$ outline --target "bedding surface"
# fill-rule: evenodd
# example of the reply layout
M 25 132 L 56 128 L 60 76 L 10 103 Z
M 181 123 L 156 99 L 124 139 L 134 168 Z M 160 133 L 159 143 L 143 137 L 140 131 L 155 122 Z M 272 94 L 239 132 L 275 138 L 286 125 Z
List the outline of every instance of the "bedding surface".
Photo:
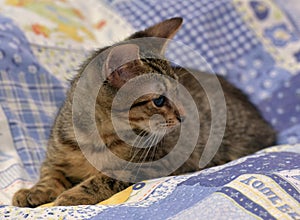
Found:
M 300 6 L 293 0 L 286 1 L 224 0 L 215 1 L 203 0 L 168 0 L 164 1 L 116 0 L 99 1 L 95 0 L 77 1 L 26 1 L 0 0 L 0 194 L 0 217 L 4 219 L 159 219 L 300 219 L 300 25 L 299 20 Z M 273 146 L 255 154 L 232 162 L 228 164 L 181 176 L 147 180 L 136 184 L 97 205 L 66 207 L 53 207 L 49 204 L 35 209 L 13 207 L 10 202 L 14 192 L 21 188 L 32 186 L 38 178 L 40 165 L 45 155 L 46 144 L 55 115 L 64 99 L 69 79 L 76 73 L 76 69 L 92 50 L 123 39 L 136 30 L 149 26 L 164 19 L 181 15 L 185 23 L 174 39 L 184 46 L 180 47 L 170 47 L 167 53 L 168 58 L 178 64 L 223 75 L 246 93 L 257 107 L 278 132 L 278 146 Z M 200 60 L 195 59 L 195 53 L 199 54 Z

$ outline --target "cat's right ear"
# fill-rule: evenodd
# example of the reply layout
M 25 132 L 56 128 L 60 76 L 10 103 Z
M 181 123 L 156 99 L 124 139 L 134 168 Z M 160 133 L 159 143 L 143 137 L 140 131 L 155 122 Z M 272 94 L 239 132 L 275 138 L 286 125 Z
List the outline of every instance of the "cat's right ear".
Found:
M 109 52 L 105 62 L 103 66 L 103 71 L 107 81 L 110 85 L 116 88 L 120 88 L 123 85 L 129 80 L 135 77 L 136 73 L 132 71 L 132 66 L 135 66 L 141 64 L 139 52 L 139 48 L 137 45 L 133 44 L 121 44 L 123 45 L 118 45 L 111 48 Z

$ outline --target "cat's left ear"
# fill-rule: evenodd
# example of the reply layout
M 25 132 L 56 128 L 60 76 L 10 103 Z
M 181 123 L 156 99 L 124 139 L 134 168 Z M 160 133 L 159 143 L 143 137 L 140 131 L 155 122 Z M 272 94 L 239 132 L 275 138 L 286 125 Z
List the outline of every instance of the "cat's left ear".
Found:
M 177 32 L 180 28 L 182 24 L 183 20 L 181 17 L 173 17 L 175 18 L 168 19 L 158 23 L 142 31 L 137 32 L 130 37 L 130 39 L 134 39 L 138 38 L 149 37 L 159 38 L 161 39 L 157 41 L 159 42 L 152 42 L 161 54 L 165 52 L 166 45 L 168 44 L 168 39 L 172 39 Z
M 137 45 L 133 44 L 122 44 L 124 45 L 119 45 L 112 47 L 109 53 L 103 66 L 103 71 L 109 84 L 115 88 L 119 88 L 129 80 L 135 77 L 136 73 L 134 72 L 132 67 L 135 66 L 139 65 L 141 63 L 140 58 L 139 52 L 139 48 Z

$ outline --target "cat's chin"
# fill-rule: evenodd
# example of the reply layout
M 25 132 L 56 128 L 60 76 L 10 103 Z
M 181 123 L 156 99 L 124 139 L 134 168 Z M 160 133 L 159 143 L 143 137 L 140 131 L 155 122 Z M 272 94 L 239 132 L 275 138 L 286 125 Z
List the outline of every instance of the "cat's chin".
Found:
M 174 124 L 176 125 L 172 125 L 164 127 L 163 129 L 159 129 L 159 130 L 155 132 L 151 132 L 154 133 L 160 136 L 164 136 L 174 131 L 179 128 L 180 128 L 180 124 Z
M 177 125 L 169 127 L 166 131 L 166 134 L 168 134 L 175 131 L 176 130 L 180 128 L 180 124 L 177 124 Z

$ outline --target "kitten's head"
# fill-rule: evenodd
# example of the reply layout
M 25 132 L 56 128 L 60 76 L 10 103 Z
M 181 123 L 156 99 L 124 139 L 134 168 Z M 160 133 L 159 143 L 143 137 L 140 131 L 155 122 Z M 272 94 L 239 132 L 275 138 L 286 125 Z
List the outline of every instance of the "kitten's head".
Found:
M 129 121 L 131 129 L 137 134 L 170 131 L 177 126 L 183 121 L 185 116 L 184 110 L 177 96 L 177 77 L 174 73 L 168 61 L 163 58 L 163 56 L 168 39 L 172 38 L 181 26 L 182 22 L 182 18 L 173 18 L 159 23 L 144 30 L 134 34 L 125 41 L 108 48 L 102 67 L 102 73 L 105 77 L 104 85 L 102 86 L 98 100 L 99 105 L 106 110 L 107 117 L 111 117 L 110 113 L 117 119 L 118 129 L 123 130 L 122 126 Z

